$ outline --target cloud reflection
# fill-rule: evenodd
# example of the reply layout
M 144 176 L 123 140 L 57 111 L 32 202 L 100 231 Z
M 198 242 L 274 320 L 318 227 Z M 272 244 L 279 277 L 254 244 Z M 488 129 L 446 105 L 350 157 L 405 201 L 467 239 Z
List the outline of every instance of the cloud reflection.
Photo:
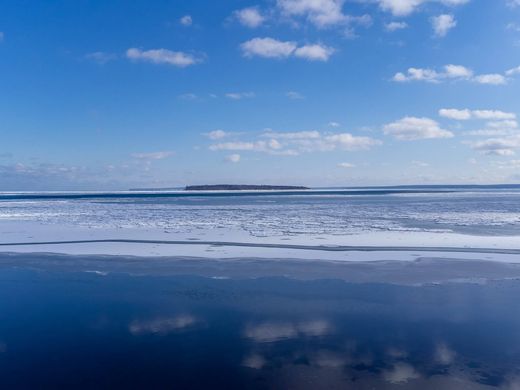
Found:
M 151 320 L 134 320 L 129 326 L 130 333 L 134 335 L 155 334 L 163 335 L 192 326 L 198 322 L 194 316 L 188 314 L 184 314 L 173 317 L 165 318 L 159 318 Z
M 387 381 L 393 384 L 402 384 L 414 379 L 416 379 L 420 377 L 419 373 L 410 365 L 406 363 L 397 363 L 389 370 L 385 370 L 383 373 L 383 378 Z
M 287 322 L 267 322 L 256 324 L 248 325 L 244 332 L 244 336 L 260 343 L 267 342 L 273 342 L 286 339 L 291 339 L 299 337 L 317 337 L 326 335 L 332 333 L 332 326 L 328 321 L 320 319 L 303 321 L 297 323 Z

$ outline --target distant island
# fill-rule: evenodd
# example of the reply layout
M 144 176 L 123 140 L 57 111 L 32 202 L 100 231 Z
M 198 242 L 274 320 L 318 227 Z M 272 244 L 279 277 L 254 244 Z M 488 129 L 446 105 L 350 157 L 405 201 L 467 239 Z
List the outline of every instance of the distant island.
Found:
M 267 185 L 237 185 L 221 184 L 216 185 L 193 185 L 185 187 L 185 191 L 236 191 L 259 190 L 307 190 L 311 188 L 302 186 L 289 186 Z

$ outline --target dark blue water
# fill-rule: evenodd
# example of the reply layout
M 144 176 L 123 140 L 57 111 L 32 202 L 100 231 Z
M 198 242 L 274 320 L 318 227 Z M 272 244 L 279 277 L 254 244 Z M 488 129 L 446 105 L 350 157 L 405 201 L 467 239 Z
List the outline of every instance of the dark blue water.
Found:
M 1 267 L 0 275 L 0 389 L 71 388 L 265 389 L 404 388 L 474 389 L 512 388 L 520 371 L 520 281 L 503 281 L 484 284 L 450 284 L 415 287 L 386 284 L 354 284 L 332 279 L 303 281 L 277 277 L 249 279 L 215 279 L 193 275 L 175 276 L 132 276 L 125 273 L 102 275 L 96 273 L 34 270 L 17 267 Z

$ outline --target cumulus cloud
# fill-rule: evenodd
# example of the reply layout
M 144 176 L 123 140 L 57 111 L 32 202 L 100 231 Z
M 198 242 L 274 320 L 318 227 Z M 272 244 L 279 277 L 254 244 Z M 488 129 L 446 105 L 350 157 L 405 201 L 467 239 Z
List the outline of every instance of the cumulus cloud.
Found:
M 310 44 L 299 46 L 293 41 L 282 41 L 267 37 L 261 38 L 257 37 L 245 42 L 240 45 L 242 52 L 245 57 L 283 58 L 287 58 L 293 56 L 315 61 L 327 61 L 334 52 L 333 48 L 320 44 Z
M 397 22 L 393 21 L 395 22 L 390 22 L 385 24 L 384 27 L 386 31 L 392 32 L 408 28 L 408 24 L 405 22 Z
M 178 51 L 173 51 L 166 49 L 162 49 L 143 50 L 136 48 L 131 48 L 126 51 L 126 57 L 133 61 L 137 61 L 148 62 L 156 64 L 163 64 L 172 65 L 178 67 L 185 67 L 199 63 L 201 59 L 187 53 Z
M 297 46 L 295 42 L 289 41 L 281 41 L 267 37 L 265 38 L 254 38 L 245 42 L 240 45 L 242 52 L 245 57 L 252 57 L 256 56 L 268 58 L 286 58 L 292 55 Z
M 473 75 L 473 71 L 470 69 L 464 66 L 451 64 L 449 64 L 444 67 L 445 72 L 444 75 L 449 78 L 455 78 L 470 79 Z
M 519 134 L 501 138 L 492 138 L 481 141 L 470 143 L 472 149 L 476 150 L 488 155 L 510 156 L 514 155 L 516 149 L 520 148 L 520 136 Z
M 287 16 L 293 17 L 296 16 L 303 17 L 318 27 L 321 28 L 340 24 L 345 22 L 347 16 L 341 11 L 345 0 L 277 0 L 277 5 L 281 12 Z
M 170 157 L 174 154 L 172 151 L 157 151 L 159 152 L 138 153 L 136 153 L 132 154 L 132 157 L 141 160 L 159 160 L 164 159 Z
M 498 110 L 479 110 L 459 109 L 455 109 L 452 108 L 448 109 L 439 109 L 439 115 L 446 118 L 458 120 L 480 119 L 495 120 L 502 120 L 515 119 L 517 114 L 502 111 Z
M 263 152 L 275 155 L 279 155 L 294 156 L 302 153 L 319 152 L 323 152 L 337 150 L 354 151 L 361 150 L 367 150 L 382 143 L 381 141 L 370 137 L 357 136 L 347 133 L 323 134 L 317 131 L 285 132 L 276 132 L 269 130 L 261 135 L 262 138 L 268 138 L 270 140 L 225 142 L 210 145 L 209 149 L 215 151 L 226 150 Z
M 471 81 L 479 84 L 498 85 L 503 85 L 508 83 L 506 77 L 498 73 L 474 75 L 473 71 L 470 69 L 461 65 L 457 65 L 449 64 L 450 65 L 445 65 L 443 71 L 439 71 L 429 68 L 419 68 L 411 67 L 405 72 L 398 72 L 393 76 L 392 80 L 396 82 L 401 82 L 422 81 L 434 83 L 439 83 L 448 80 L 462 80 Z
M 226 155 L 225 160 L 226 162 L 235 163 L 241 162 L 240 161 L 241 157 L 240 154 L 232 154 L 227 156 Z
M 475 82 L 479 83 L 480 84 L 499 85 L 503 85 L 507 83 L 507 80 L 503 75 L 495 73 L 493 74 L 487 74 L 479 75 L 474 78 Z
M 191 26 L 193 23 L 192 17 L 189 15 L 183 15 L 185 16 L 181 17 L 179 21 L 181 25 L 186 26 Z
M 445 37 L 450 30 L 457 26 L 457 22 L 452 14 L 443 14 L 438 16 L 431 18 L 431 21 L 435 36 L 440 37 Z
M 439 116 L 447 118 L 457 120 L 468 120 L 472 118 L 472 112 L 468 109 L 440 109 L 439 112 Z
M 294 52 L 294 56 L 305 59 L 313 61 L 322 61 L 326 62 L 335 51 L 333 48 L 319 44 L 313 44 L 309 45 L 305 45 L 297 48 Z
M 252 28 L 256 28 L 262 25 L 265 21 L 265 17 L 260 11 L 258 7 L 248 7 L 240 10 L 234 11 L 233 15 L 239 23 L 247 27 Z
M 429 118 L 421 117 L 423 118 L 413 117 L 405 117 L 397 121 L 383 126 L 383 132 L 388 135 L 390 135 L 399 140 L 409 141 L 425 139 L 450 138 L 454 136 L 452 132 L 442 129 L 436 121 Z
M 213 140 L 216 140 L 224 138 L 230 136 L 231 134 L 223 130 L 219 129 L 217 129 L 206 134 L 207 137 Z
M 456 6 L 466 4 L 471 0 L 376 0 L 381 8 L 382 9 L 391 13 L 395 16 L 407 16 L 414 12 L 423 4 L 429 2 L 437 2 L 443 4 L 447 6 Z

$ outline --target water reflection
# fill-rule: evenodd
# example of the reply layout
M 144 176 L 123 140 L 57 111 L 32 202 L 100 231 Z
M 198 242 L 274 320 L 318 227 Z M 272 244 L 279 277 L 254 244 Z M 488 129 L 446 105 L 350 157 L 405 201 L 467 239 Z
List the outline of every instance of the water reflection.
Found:
M 186 328 L 195 325 L 198 321 L 196 318 L 188 314 L 184 314 L 168 318 L 158 318 L 150 320 L 134 320 L 129 326 L 129 330 L 133 335 L 152 334 L 166 335 L 166 334 Z
M 331 280 L 300 281 L 280 278 L 241 280 L 218 280 L 196 276 L 140 277 L 112 273 L 102 276 L 95 274 L 0 270 L 0 388 L 89 388 L 96 387 L 271 389 L 487 389 L 520 390 L 520 304 L 517 299 L 520 293 L 520 281 L 499 281 L 486 284 L 455 284 L 415 287 L 380 284 L 353 284 Z

